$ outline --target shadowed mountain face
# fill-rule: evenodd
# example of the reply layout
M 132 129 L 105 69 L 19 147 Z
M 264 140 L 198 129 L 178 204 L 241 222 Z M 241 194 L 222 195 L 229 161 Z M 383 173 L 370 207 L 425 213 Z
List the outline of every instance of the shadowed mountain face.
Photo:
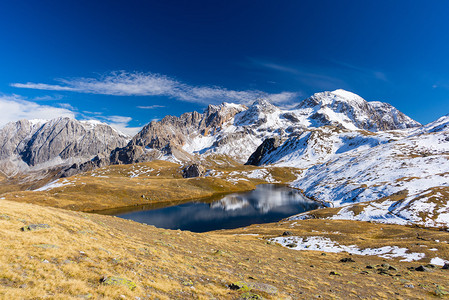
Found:
M 69 165 L 75 162 L 82 162 L 91 159 L 97 155 L 108 155 L 114 149 L 118 147 L 123 147 L 128 142 L 129 138 L 103 123 L 88 121 L 79 121 L 68 118 L 59 118 L 48 121 L 34 121 L 22 120 L 15 122 L 6 124 L 0 131 L 0 164 L 2 171 L 6 174 L 12 174 L 19 171 L 28 171 L 32 169 L 44 169 L 49 167 Z

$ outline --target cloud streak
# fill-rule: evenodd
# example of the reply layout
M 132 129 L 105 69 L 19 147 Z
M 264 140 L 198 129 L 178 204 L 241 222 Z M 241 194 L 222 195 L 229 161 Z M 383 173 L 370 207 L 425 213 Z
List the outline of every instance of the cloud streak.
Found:
M 14 83 L 10 85 L 14 87 L 43 90 L 62 91 L 121 96 L 165 96 L 183 101 L 206 104 L 215 103 L 220 103 L 224 101 L 247 104 L 258 98 L 262 97 L 267 99 L 274 103 L 279 103 L 291 101 L 297 97 L 296 93 L 291 92 L 271 93 L 267 93 L 257 90 L 236 91 L 216 86 L 194 86 L 186 84 L 164 75 L 153 73 L 140 73 L 136 72 L 132 73 L 122 71 L 120 72 L 113 72 L 99 78 L 89 78 L 57 79 L 58 84 L 34 83 L 30 82 L 26 83 Z
M 385 73 L 382 72 L 377 70 L 374 70 L 357 66 L 345 62 L 334 60 L 330 61 L 339 66 L 350 70 L 355 71 L 366 76 L 377 79 L 378 80 L 388 82 L 388 79 Z
M 144 109 L 154 109 L 161 108 L 165 108 L 165 106 L 159 105 L 151 105 L 149 106 L 137 106 L 137 108 Z
M 342 88 L 347 86 L 345 82 L 339 78 L 326 75 L 325 74 L 329 72 L 321 72 L 319 73 L 302 68 L 301 69 L 280 64 L 269 61 L 252 58 L 249 58 L 251 65 L 256 67 L 278 72 L 285 73 L 296 78 L 296 80 L 305 85 L 311 87 L 321 89 L 330 90 L 328 89 Z

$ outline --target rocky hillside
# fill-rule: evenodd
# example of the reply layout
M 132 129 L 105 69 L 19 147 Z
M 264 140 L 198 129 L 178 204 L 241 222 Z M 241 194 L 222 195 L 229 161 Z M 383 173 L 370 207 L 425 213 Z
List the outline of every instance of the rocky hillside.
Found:
M 48 121 L 40 120 L 22 120 L 7 124 L 0 129 L 0 168 L 5 175 L 11 175 L 21 172 L 43 169 L 50 167 L 69 165 L 77 162 L 81 162 L 92 159 L 95 155 L 108 154 L 114 149 L 126 145 L 129 139 L 126 135 L 121 134 L 108 125 L 103 123 L 92 121 L 78 121 L 74 119 L 66 118 L 59 118 Z

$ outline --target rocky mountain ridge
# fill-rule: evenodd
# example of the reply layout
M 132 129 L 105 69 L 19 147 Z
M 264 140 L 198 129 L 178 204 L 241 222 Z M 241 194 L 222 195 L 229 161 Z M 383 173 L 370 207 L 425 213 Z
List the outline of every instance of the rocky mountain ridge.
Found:
M 0 170 L 6 175 L 13 175 L 19 172 L 26 172 L 54 167 L 67 166 L 77 162 L 83 162 L 91 159 L 97 155 L 108 154 L 114 149 L 118 147 L 123 147 L 129 141 L 129 137 L 117 131 L 108 125 L 100 122 L 92 121 L 80 121 L 69 118 L 57 118 L 48 121 L 42 120 L 22 120 L 15 122 L 8 123 L 0 129 Z
M 251 155 L 266 139 L 277 137 L 284 139 L 299 135 L 324 126 L 329 126 L 349 130 L 367 130 L 375 132 L 383 130 L 393 130 L 417 127 L 422 126 L 387 103 L 377 102 L 368 102 L 353 93 L 341 90 L 332 92 L 326 92 L 318 93 L 304 100 L 293 109 L 281 109 L 262 99 L 258 99 L 249 107 L 226 103 L 216 106 L 211 105 L 201 114 L 197 112 L 186 113 L 178 117 L 168 116 L 157 122 L 152 122 L 145 126 L 129 143 L 123 150 L 119 150 L 111 158 L 111 163 L 129 163 L 143 161 L 156 157 L 182 161 L 191 160 L 195 154 L 205 155 L 212 154 L 225 154 L 245 163 Z

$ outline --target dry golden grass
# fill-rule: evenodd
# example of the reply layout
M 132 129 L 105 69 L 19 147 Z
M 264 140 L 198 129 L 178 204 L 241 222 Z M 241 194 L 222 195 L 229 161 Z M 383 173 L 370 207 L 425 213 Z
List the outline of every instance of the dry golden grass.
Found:
M 76 299 L 87 297 L 98 299 L 140 298 L 147 299 L 236 299 L 246 291 L 229 289 L 227 285 L 241 281 L 248 283 L 267 284 L 276 288 L 277 292 L 272 294 L 256 289 L 251 291 L 268 299 L 296 299 L 321 297 L 327 299 L 369 298 L 422 299 L 433 297 L 438 285 L 443 292 L 447 287 L 448 270 L 434 269 L 430 272 L 410 271 L 406 268 L 427 262 L 435 255 L 447 259 L 449 255 L 448 233 L 393 225 L 383 225 L 360 222 L 313 220 L 283 222 L 272 224 L 255 225 L 241 229 L 198 234 L 189 232 L 165 230 L 109 216 L 89 214 L 8 201 L 0 199 L 0 266 L 1 270 L 0 297 L 4 299 Z M 340 259 L 348 255 L 343 253 L 322 255 L 316 251 L 297 251 L 268 243 L 266 238 L 280 236 L 286 230 L 297 236 L 325 236 L 345 245 L 355 244 L 362 248 L 395 245 L 408 248 L 412 251 L 427 253 L 423 262 L 407 263 L 370 256 L 352 256 L 354 263 L 340 263 Z M 133 291 L 123 286 L 108 286 L 100 283 L 100 279 L 104 276 L 116 276 L 133 281 L 137 286 Z M 367 269 L 365 265 L 378 265 L 387 262 L 398 269 L 392 276 L 379 274 Z M 24 224 L 49 224 L 51 228 L 28 232 L 19 231 Z M 342 276 L 330 276 L 331 271 L 337 272 Z M 412 284 L 415 288 L 407 288 L 404 284 Z M 439 252 L 429 251 L 436 247 Z
M 180 165 L 164 161 L 153 161 L 153 162 L 125 165 L 117 165 L 101 168 L 94 171 L 59 180 L 61 182 L 67 181 L 71 184 L 40 192 L 32 191 L 21 191 L 6 193 L 2 195 L 5 199 L 79 211 L 94 211 L 131 206 L 177 201 L 185 201 L 227 193 L 252 190 L 258 184 L 267 182 L 263 179 L 249 178 L 241 173 L 253 171 L 261 168 L 252 166 L 234 165 L 227 163 L 219 167 L 215 165 L 214 169 L 222 175 L 212 177 L 182 178 L 182 170 Z M 274 179 L 284 183 L 295 179 L 299 171 L 293 168 L 267 168 Z M 137 172 L 141 172 L 139 176 L 133 177 Z

